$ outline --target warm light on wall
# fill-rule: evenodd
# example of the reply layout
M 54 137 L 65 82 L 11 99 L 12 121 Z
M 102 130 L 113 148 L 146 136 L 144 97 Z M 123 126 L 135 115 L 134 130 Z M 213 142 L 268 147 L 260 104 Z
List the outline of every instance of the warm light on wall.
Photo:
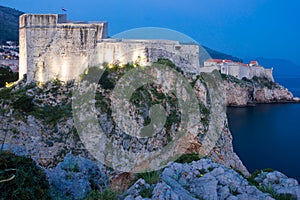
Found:
M 108 65 L 109 70 L 110 69 L 114 68 L 114 65 L 110 63 Z
M 134 64 L 138 65 L 136 64 L 143 66 L 147 65 L 147 58 L 145 54 L 144 49 L 139 49 L 141 50 L 135 50 L 132 55 L 131 59 L 134 63 Z
M 61 75 L 60 80 L 65 81 L 69 80 L 68 79 L 68 75 L 69 63 L 67 60 L 63 60 L 61 67 Z

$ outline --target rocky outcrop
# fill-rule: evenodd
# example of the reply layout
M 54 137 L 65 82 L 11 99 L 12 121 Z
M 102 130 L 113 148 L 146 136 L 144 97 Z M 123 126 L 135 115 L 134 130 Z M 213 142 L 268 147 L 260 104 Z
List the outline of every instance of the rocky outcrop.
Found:
M 260 174 L 255 180 L 257 180 L 259 184 L 257 187 L 249 183 L 248 180 L 235 171 L 227 168 L 222 165 L 213 162 L 209 159 L 201 159 L 201 160 L 188 164 L 170 163 L 162 172 L 160 180 L 157 184 L 149 184 L 142 179 L 140 179 L 122 195 L 126 200 L 149 199 L 185 199 L 189 200 L 200 199 L 207 199 L 211 200 L 222 199 L 242 200 L 247 199 L 259 199 L 263 200 L 267 199 L 271 200 L 283 194 L 290 199 L 295 199 L 299 198 L 300 187 L 298 183 L 295 179 L 289 179 L 284 175 L 277 171 L 268 173 L 266 172 Z M 275 191 L 275 193 L 270 190 L 263 190 L 262 186 L 271 184 Z M 149 193 L 144 193 L 146 189 Z
M 55 199 L 66 199 L 70 198 L 75 199 L 82 199 L 90 193 L 92 189 L 101 191 L 110 185 L 109 184 L 108 178 L 103 170 L 104 166 L 100 163 L 96 163 L 88 159 L 79 156 L 75 156 L 70 153 L 66 155 L 63 161 L 58 164 L 54 169 L 47 169 L 46 171 L 50 186 L 51 196 Z
M 280 172 L 276 171 L 268 173 L 269 172 L 261 172 L 255 179 L 256 183 L 258 183 L 261 188 L 265 190 L 270 190 L 275 193 L 279 196 L 288 196 L 290 200 L 291 199 L 300 199 L 300 187 L 297 180 L 288 177 Z
M 291 92 L 286 88 L 276 83 L 264 78 L 259 78 L 255 77 L 251 80 L 245 79 L 240 80 L 235 78 L 235 77 L 223 75 L 223 81 L 226 94 L 226 106 L 245 106 L 249 104 L 262 103 L 270 103 L 289 102 L 293 102 L 296 100 Z

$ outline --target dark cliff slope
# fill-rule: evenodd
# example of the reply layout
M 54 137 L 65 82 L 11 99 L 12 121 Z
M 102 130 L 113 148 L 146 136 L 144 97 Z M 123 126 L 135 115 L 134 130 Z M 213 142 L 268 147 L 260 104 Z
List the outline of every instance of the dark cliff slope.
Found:
M 18 41 L 18 38 L 19 16 L 24 13 L 22 12 L 11 8 L 0 6 L 0 43 L 3 43 L 8 40 L 14 41 Z

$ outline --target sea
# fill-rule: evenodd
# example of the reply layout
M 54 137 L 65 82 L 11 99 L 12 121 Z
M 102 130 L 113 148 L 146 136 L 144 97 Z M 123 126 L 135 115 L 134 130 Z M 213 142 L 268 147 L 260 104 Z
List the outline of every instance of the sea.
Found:
M 230 130 L 233 136 L 233 143 L 234 149 L 244 164 L 250 172 L 267 168 L 271 168 L 282 172 L 288 176 L 296 179 L 300 182 L 300 103 L 278 103 L 274 104 L 259 104 L 254 106 L 235 108 L 237 107 L 227 107 L 227 113 Z M 289 89 L 296 97 L 300 97 L 300 76 L 298 77 L 293 77 L 275 78 L 275 81 L 278 82 Z

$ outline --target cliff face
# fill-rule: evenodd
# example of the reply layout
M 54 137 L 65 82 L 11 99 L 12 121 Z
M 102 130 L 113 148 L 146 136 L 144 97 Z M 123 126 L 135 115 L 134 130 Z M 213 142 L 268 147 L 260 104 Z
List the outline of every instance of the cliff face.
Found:
M 262 103 L 266 103 L 289 102 L 294 102 L 293 94 L 285 88 L 277 83 L 270 81 L 267 79 L 254 77 L 253 79 L 249 80 L 247 79 L 239 80 L 231 76 L 223 76 L 223 81 L 226 94 L 226 106 L 245 106 L 249 104 Z
M 121 148 L 126 151 L 130 150 L 142 153 L 145 160 L 152 160 L 151 154 L 158 149 L 163 149 L 172 141 L 178 141 L 171 146 L 170 154 L 163 154 L 160 158 L 165 159 L 169 156 L 191 152 L 210 156 L 215 161 L 223 164 L 228 167 L 235 168 L 248 175 L 248 171 L 233 151 L 232 142 L 225 111 L 224 98 L 220 92 L 221 84 L 219 74 L 204 75 L 187 79 L 193 87 L 192 89 L 199 107 L 193 111 L 196 115 L 189 115 L 187 128 L 183 138 L 177 139 L 176 130 L 180 129 L 185 110 L 180 107 L 178 98 L 189 99 L 188 93 L 184 90 L 179 90 L 178 96 L 168 95 L 167 88 L 174 85 L 177 80 L 171 72 L 161 74 L 157 71 L 152 71 L 159 83 L 153 84 L 147 84 L 132 94 L 129 104 L 123 104 L 121 100 L 115 101 L 115 105 L 128 106 L 129 115 L 124 117 L 112 113 L 112 103 L 115 97 L 112 89 L 121 78 L 131 67 L 113 68 L 103 75 L 98 85 L 92 85 L 88 87 L 96 87 L 96 99 L 78 104 L 83 108 L 94 102 L 96 106 L 94 111 L 106 136 L 110 137 L 115 149 Z M 77 125 L 77 117 L 71 103 L 81 99 L 74 96 L 74 83 L 61 84 L 58 80 L 39 86 L 22 82 L 10 88 L 1 89 L 1 116 L 2 126 L 0 130 L 2 139 L 6 134 L 5 143 L 5 149 L 18 149 L 27 153 L 42 166 L 49 168 L 55 167 L 69 151 L 91 159 L 95 156 L 85 144 Z M 147 139 L 134 137 L 127 134 L 120 127 L 130 128 L 139 132 L 143 126 L 149 125 L 152 116 L 150 107 L 157 103 L 162 105 L 167 112 L 167 116 L 165 124 L 159 133 Z M 78 114 L 81 121 L 89 118 L 89 113 L 82 111 Z M 184 105 L 187 110 L 192 109 L 191 105 Z M 116 157 L 112 155 L 112 161 L 118 161 Z M 135 161 L 139 162 L 141 156 L 137 156 Z M 88 72 L 82 79 L 89 77 Z M 92 127 L 86 130 L 94 130 Z M 93 73 L 92 68 L 89 73 Z M 154 130 L 159 129 L 154 126 Z
M 196 77 L 185 77 L 195 97 L 199 109 L 194 110 L 193 104 L 181 104 L 190 113 L 197 113 L 189 116 L 188 124 L 191 128 L 184 129 L 184 137 L 178 139 L 176 135 L 180 129 L 185 112 L 180 108 L 180 97 L 187 103 L 191 97 L 184 87 L 178 87 L 179 90 L 168 93 L 168 88 L 177 84 L 179 79 L 174 76 L 175 69 L 161 73 L 155 68 L 143 69 L 147 75 L 152 74 L 158 82 L 143 85 L 133 92 L 129 102 L 125 102 L 113 92 L 118 86 L 118 82 L 122 81 L 133 67 L 129 65 L 125 67 L 108 69 L 102 76 L 98 84 L 87 81 L 100 69 L 91 68 L 82 76 L 83 82 L 79 83 L 70 82 L 64 83 L 55 80 L 38 86 L 34 83 L 28 84 L 25 80 L 10 88 L 0 89 L 0 118 L 1 122 L 0 131 L 0 136 L 4 141 L 4 149 L 13 151 L 17 154 L 28 155 L 46 170 L 48 179 L 51 184 L 53 196 L 71 197 L 75 199 L 83 199 L 96 185 L 101 192 L 110 183 L 112 188 L 122 187 L 125 192 L 120 198 L 133 199 L 145 199 L 144 193 L 146 189 L 152 192 L 149 196 L 165 199 L 170 194 L 175 198 L 194 199 L 201 198 L 226 199 L 234 196 L 238 199 L 254 198 L 258 196 L 262 199 L 272 199 L 269 194 L 260 191 L 232 169 L 236 169 L 245 175 L 249 175 L 247 170 L 233 150 L 232 143 L 232 137 L 229 130 L 225 110 L 225 95 L 224 90 L 232 91 L 232 87 L 239 88 L 240 94 L 231 93 L 232 97 L 243 96 L 244 100 L 235 101 L 239 105 L 246 105 L 248 100 L 252 98 L 246 96 L 254 90 L 249 83 L 235 83 L 229 80 L 224 80 L 216 70 L 211 74 L 202 74 Z M 189 164 L 169 163 L 165 169 L 157 171 L 159 183 L 148 184 L 142 179 L 138 180 L 132 187 L 125 191 L 133 182 L 132 174 L 115 171 L 97 160 L 97 156 L 90 147 L 95 147 L 96 152 L 100 150 L 96 147 L 113 151 L 119 148 L 141 154 L 133 159 L 144 161 L 137 167 L 150 163 L 156 158 L 151 157 L 151 153 L 164 148 L 174 140 L 178 142 L 169 151 L 184 154 L 195 153 L 199 155 L 207 155 L 211 159 L 205 159 Z M 296 180 L 288 178 L 279 172 L 274 173 L 261 173 L 255 183 L 267 188 L 270 184 L 278 195 L 288 194 L 299 198 L 299 186 Z M 152 111 L 155 104 L 160 104 L 167 112 L 165 124 L 160 132 L 149 138 L 140 138 L 128 134 L 119 127 L 131 128 L 138 133 L 142 132 L 140 128 L 149 125 L 154 120 Z M 91 112 L 87 112 L 91 105 L 95 105 L 92 109 L 106 137 L 110 138 L 111 148 L 105 148 L 104 144 L 97 146 L 98 138 L 91 134 L 89 138 L 84 137 L 77 123 L 82 119 L 85 124 L 84 134 L 98 129 L 90 125 L 90 116 Z M 121 109 L 128 108 L 129 115 L 121 115 L 113 112 L 112 108 L 114 103 Z M 118 155 L 107 152 L 113 163 L 118 164 Z M 133 86 L 132 77 L 123 82 L 123 86 Z M 90 100 L 87 91 L 95 88 L 95 97 Z M 87 146 L 85 139 L 89 140 L 94 146 Z M 78 90 L 80 83 L 86 86 Z M 231 90 L 227 89 L 229 84 L 232 84 Z M 166 153 L 159 158 L 170 155 Z M 159 130 L 154 125 L 153 130 Z M 167 190 L 169 193 L 160 193 Z M 264 91 L 268 89 L 261 87 Z M 128 158 L 124 157 L 122 161 Z

